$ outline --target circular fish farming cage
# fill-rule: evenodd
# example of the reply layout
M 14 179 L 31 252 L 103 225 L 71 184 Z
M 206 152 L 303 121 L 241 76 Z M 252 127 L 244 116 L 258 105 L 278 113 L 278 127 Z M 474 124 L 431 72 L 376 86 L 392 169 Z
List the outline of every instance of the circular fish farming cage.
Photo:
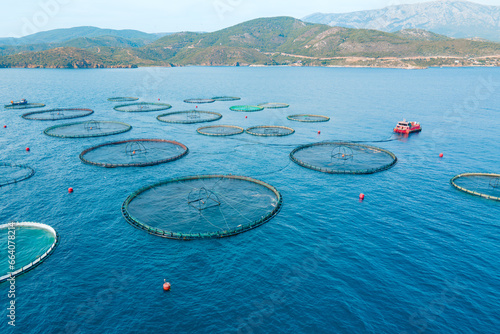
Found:
M 157 116 L 157 119 L 162 122 L 170 123 L 183 124 L 188 124 L 208 122 L 216 121 L 222 118 L 222 114 L 213 112 L 196 110 L 191 110 L 187 111 L 183 111 L 166 113 L 161 115 Z
M 163 103 L 156 103 L 140 102 L 138 103 L 122 104 L 114 107 L 114 110 L 124 112 L 149 112 L 166 110 L 171 108 L 173 107 L 169 104 Z
M 34 169 L 28 166 L 24 165 L 19 165 L 4 163 L 0 163 L 0 188 L 4 186 L 20 182 L 27 179 L 31 178 L 35 173 Z
M 278 190 L 267 183 L 247 177 L 230 175 L 203 175 L 171 179 L 142 188 L 130 195 L 124 202 L 122 206 L 122 214 L 129 223 L 136 227 L 144 230 L 151 234 L 166 238 L 184 240 L 227 237 L 241 233 L 257 227 L 272 219 L 281 210 L 282 198 Z
M 130 125 L 125 123 L 113 121 L 96 121 L 92 120 L 85 122 L 80 122 L 63 124 L 50 127 L 44 130 L 45 134 L 50 136 L 64 138 L 82 138 L 108 136 L 126 132 L 132 129 Z
M 30 120 L 52 121 L 57 120 L 72 119 L 76 118 L 85 117 L 94 113 L 94 111 L 90 109 L 78 108 L 62 108 L 60 109 L 53 109 L 26 113 L 22 115 L 22 118 Z
M 284 103 L 278 103 L 273 102 L 269 103 L 262 103 L 257 105 L 263 108 L 269 109 L 273 109 L 288 108 L 289 106 L 288 104 Z
M 292 134 L 296 131 L 295 130 L 291 128 L 283 126 L 253 126 L 255 127 L 250 127 L 245 131 L 249 134 L 256 136 L 263 136 L 267 137 L 272 136 L 287 136 Z
M 245 105 L 236 105 L 238 106 L 234 106 L 230 107 L 230 110 L 238 112 L 255 112 L 264 110 L 264 108 L 259 106 Z
M 454 177 L 450 180 L 451 185 L 457 189 L 466 193 L 477 196 L 496 201 L 500 201 L 500 174 L 486 173 L 464 173 L 458 175 Z
M 156 165 L 177 160 L 188 154 L 188 148 L 184 145 L 176 141 L 157 139 L 134 139 L 132 140 L 121 141 L 102 144 L 85 150 L 80 155 L 80 160 L 86 164 L 109 168 L 120 167 L 142 167 Z
M 397 163 L 397 157 L 390 151 L 377 147 L 347 142 L 322 142 L 311 144 L 303 145 L 296 148 L 290 153 L 290 159 L 299 165 L 310 169 L 326 173 L 335 174 L 371 174 L 389 169 Z
M 215 102 L 215 99 L 199 98 L 194 98 L 190 99 L 185 99 L 184 101 L 185 103 L 198 104 L 204 104 L 211 103 Z
M 215 101 L 219 101 L 223 102 L 228 101 L 234 101 L 241 100 L 241 98 L 240 97 L 224 96 L 219 96 L 215 97 L 210 98 Z
M 45 104 L 41 103 L 26 103 L 28 104 L 14 105 L 5 105 L 4 108 L 7 109 L 15 110 L 20 109 L 28 109 L 37 108 L 41 108 L 45 107 Z
M 130 102 L 139 100 L 139 98 L 135 97 L 114 97 L 106 99 L 111 102 Z
M 329 117 L 320 115 L 302 114 L 296 114 L 298 115 L 293 115 L 287 116 L 287 119 L 292 121 L 303 122 L 327 122 L 331 119 Z
M 43 224 L 30 222 L 11 222 L 11 223 L 0 225 L 0 241 L 6 248 L 5 256 L 0 257 L 0 283 L 29 271 L 42 263 L 52 254 L 59 242 L 59 235 L 51 226 Z M 15 236 L 15 241 L 11 243 L 12 239 Z
M 196 130 L 200 134 L 210 136 L 231 136 L 240 134 L 246 131 L 242 128 L 237 126 L 227 125 L 214 125 L 216 126 L 211 126 L 201 127 Z

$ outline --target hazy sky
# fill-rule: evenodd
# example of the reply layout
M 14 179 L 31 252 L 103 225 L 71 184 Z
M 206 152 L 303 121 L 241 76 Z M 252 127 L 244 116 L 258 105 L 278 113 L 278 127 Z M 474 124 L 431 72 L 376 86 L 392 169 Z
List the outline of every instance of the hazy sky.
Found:
M 277 16 L 292 16 L 298 18 L 317 12 L 335 13 L 369 9 L 376 9 L 398 4 L 424 2 L 429 0 L 300 0 L 179 0 L 175 1 L 163 0 L 34 0 L 8 1 L 2 0 L 2 19 L 0 23 L 0 37 L 18 37 L 40 31 L 79 26 L 95 26 L 103 28 L 124 29 L 133 29 L 149 32 L 206 31 L 213 31 L 252 19 L 260 17 Z M 500 6 L 500 0 L 476 0 L 477 3 Z

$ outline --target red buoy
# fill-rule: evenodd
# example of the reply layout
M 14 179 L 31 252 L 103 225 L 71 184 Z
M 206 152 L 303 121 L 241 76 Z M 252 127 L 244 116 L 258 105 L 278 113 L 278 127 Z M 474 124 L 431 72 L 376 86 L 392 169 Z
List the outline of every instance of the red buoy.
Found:
M 157 100 L 160 101 L 160 98 Z
M 5 125 L 2 127 L 7 128 L 7 126 Z
M 318 131 L 318 134 L 321 134 L 321 131 Z
M 249 116 L 245 116 L 246 120 L 248 117 Z
M 171 287 L 170 283 L 168 281 L 167 283 L 165 279 L 164 282 L 163 287 L 164 291 L 169 291 Z
M 26 151 L 29 152 L 30 150 L 30 148 L 28 147 L 26 147 Z
M 442 154 L 441 152 L 439 155 L 440 158 L 443 158 L 444 156 L 443 152 Z
M 365 196 L 362 192 L 359 196 L 359 198 L 361 201 L 364 200 Z
M 68 193 L 73 193 L 73 191 L 74 191 L 72 187 L 71 187 L 69 188 L 68 189 Z

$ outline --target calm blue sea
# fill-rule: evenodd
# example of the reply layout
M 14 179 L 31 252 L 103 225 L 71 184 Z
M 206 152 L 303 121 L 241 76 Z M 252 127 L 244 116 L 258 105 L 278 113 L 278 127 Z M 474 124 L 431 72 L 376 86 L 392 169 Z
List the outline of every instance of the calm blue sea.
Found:
M 413 70 L 325 68 L 220 68 L 188 67 L 178 68 L 71 70 L 0 69 L 0 103 L 22 98 L 47 104 L 46 108 L 79 107 L 95 109 L 95 114 L 86 119 L 123 121 L 134 126 L 131 132 L 109 137 L 86 139 L 58 139 L 42 134 L 47 126 L 71 121 L 43 122 L 23 120 L 20 111 L 0 110 L 0 161 L 31 165 L 37 172 L 31 179 L 0 189 L 0 222 L 34 221 L 51 225 L 61 234 L 61 244 L 45 263 L 16 280 L 16 330 L 7 324 L 8 284 L 0 285 L 0 333 L 463 333 L 498 333 L 500 324 L 500 203 L 461 193 L 448 184 L 451 177 L 462 172 L 500 172 L 500 68 L 472 68 Z M 227 172 L 257 178 L 275 186 L 284 196 L 283 210 L 271 221 L 253 230 L 227 239 L 184 242 L 154 237 L 129 225 L 121 215 L 121 204 L 130 193 L 146 185 L 172 177 Z M 241 96 L 242 101 L 199 105 L 199 109 L 223 113 L 223 119 L 211 124 L 292 126 L 297 133 L 283 138 L 261 138 L 244 134 L 230 138 L 212 138 L 196 134 L 197 125 L 171 125 L 156 121 L 157 113 L 124 113 L 113 110 L 108 96 L 138 96 L 144 101 L 172 103 L 174 112 L 194 108 L 182 100 L 221 95 Z M 288 153 L 297 145 L 326 140 L 365 141 L 396 153 L 399 163 L 390 170 L 371 175 L 330 175 L 306 169 L 289 161 Z M 189 156 L 174 162 L 146 168 L 106 169 L 82 164 L 77 155 L 86 148 L 106 142 L 133 138 L 160 138 L 177 140 L 190 148 Z M 404 118 L 422 123 L 423 132 L 400 140 L 388 141 L 396 123 Z M 254 104 L 264 102 L 286 102 L 290 108 L 238 114 L 228 109 L 233 104 Z M 285 116 L 300 113 L 320 114 L 332 117 L 329 123 L 303 123 L 288 121 Z M 161 290 L 164 278 L 173 284 L 170 293 Z M 357 198 L 361 192 L 367 196 L 363 203 Z M 68 186 L 76 190 L 68 195 Z

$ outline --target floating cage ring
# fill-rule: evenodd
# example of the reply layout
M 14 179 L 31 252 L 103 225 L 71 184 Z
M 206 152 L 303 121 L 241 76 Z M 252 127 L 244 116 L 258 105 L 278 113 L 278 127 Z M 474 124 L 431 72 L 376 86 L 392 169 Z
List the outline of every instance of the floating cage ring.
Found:
M 351 147 L 344 145 L 340 145 L 335 147 L 334 147 L 331 152 L 331 158 L 332 162 L 335 159 L 346 161 L 348 160 L 352 160 L 354 157 L 354 152 Z
M 0 231 L 5 230 L 11 232 L 12 228 L 19 229 L 19 228 L 26 229 L 31 229 L 35 230 L 44 231 L 52 236 L 51 237 L 55 239 L 50 245 L 46 245 L 42 250 L 46 251 L 30 260 L 30 262 L 17 269 L 13 270 L 9 267 L 7 273 L 0 273 L 0 283 L 6 281 L 11 278 L 19 276 L 33 269 L 45 261 L 54 251 L 59 243 L 60 239 L 59 235 L 55 229 L 48 225 L 32 222 L 11 222 L 6 224 L 0 225 Z M 16 231 L 16 235 L 19 239 L 19 231 Z M 16 260 L 16 265 L 18 262 Z
M 59 108 L 57 109 L 53 109 L 40 111 L 36 111 L 23 114 L 22 118 L 29 120 L 34 120 L 47 121 L 58 120 L 71 119 L 89 116 L 95 112 L 91 109 L 81 108 Z
M 224 96 L 216 96 L 218 97 L 213 97 L 210 99 L 217 101 L 234 101 L 241 100 L 241 98 L 240 97 Z
M 156 139 L 132 139 L 129 140 L 105 143 L 84 150 L 80 155 L 80 160 L 86 164 L 109 168 L 122 167 L 142 167 L 151 166 L 174 161 L 179 159 L 187 155 L 190 150 L 183 144 L 172 140 Z
M 289 106 L 289 104 L 283 103 L 269 102 L 267 103 L 262 103 L 257 105 L 261 107 L 263 108 L 272 109 L 288 108 Z
M 500 174 L 488 173 L 464 173 L 454 176 L 450 181 L 451 185 L 457 189 L 466 193 L 488 199 L 498 201 L 500 201 L 500 194 L 498 191 L 500 188 Z M 457 184 L 457 180 L 466 179 L 468 178 L 488 178 L 487 183 L 483 181 L 484 185 L 479 189 L 475 190 L 471 189 L 473 187 L 468 187 Z
M 99 137 L 120 134 L 131 130 L 133 128 L 129 124 L 113 121 L 98 121 L 92 120 L 92 121 L 69 123 L 61 124 L 49 127 L 44 130 L 44 134 L 54 137 L 65 138 L 78 138 Z
M 247 177 L 231 175 L 199 175 L 170 179 L 141 188 L 127 197 L 122 206 L 122 214 L 128 223 L 153 235 L 171 239 L 188 240 L 228 237 L 242 233 L 266 223 L 278 214 L 282 205 L 282 196 L 276 188 L 262 181 Z
M 87 131 L 91 131 L 100 130 L 101 128 L 99 121 L 91 120 L 84 123 L 84 127 Z
M 136 102 L 138 103 L 134 103 L 124 104 L 118 105 L 113 108 L 114 110 L 124 112 L 147 112 L 167 110 L 173 107 L 170 104 L 164 103 Z
M 106 99 L 111 102 L 130 102 L 139 100 L 139 98 L 137 97 L 114 97 Z
M 285 136 L 293 134 L 295 130 L 291 128 L 283 126 L 255 126 L 247 129 L 246 130 L 247 133 L 256 136 Z
M 222 118 L 222 114 L 214 112 L 197 110 L 190 110 L 186 111 L 182 111 L 166 113 L 161 115 L 157 116 L 157 120 L 162 122 L 171 123 L 184 124 L 188 124 L 208 122 L 216 121 Z
M 32 177 L 35 173 L 34 169 L 26 165 L 19 165 L 7 163 L 0 163 L 0 182 L 0 188 L 4 186 L 17 183 L 28 179 Z M 1 171 L 4 168 L 14 172 L 14 175 L 9 177 L 7 173 Z M 23 171 L 18 175 L 14 171 Z
M 241 112 L 255 112 L 264 110 L 264 108 L 260 106 L 246 105 L 239 105 L 230 107 L 231 112 L 232 111 Z
M 198 104 L 202 104 L 211 103 L 215 102 L 215 99 L 203 98 L 194 98 L 190 99 L 185 99 L 184 101 L 185 103 Z
M 207 126 L 198 128 L 197 131 L 200 134 L 210 136 L 228 136 L 237 135 L 242 133 L 245 131 L 244 128 L 236 126 L 228 125 L 215 125 L 213 126 Z
M 28 109 L 37 108 L 41 108 L 45 107 L 45 104 L 41 103 L 28 103 L 24 104 L 18 104 L 16 105 L 12 104 L 8 105 L 4 105 L 4 108 L 7 109 Z
M 331 119 L 329 117 L 321 115 L 303 114 L 295 114 L 297 115 L 293 115 L 287 116 L 287 119 L 292 121 L 303 122 L 312 122 L 310 123 L 317 122 L 327 122 Z

